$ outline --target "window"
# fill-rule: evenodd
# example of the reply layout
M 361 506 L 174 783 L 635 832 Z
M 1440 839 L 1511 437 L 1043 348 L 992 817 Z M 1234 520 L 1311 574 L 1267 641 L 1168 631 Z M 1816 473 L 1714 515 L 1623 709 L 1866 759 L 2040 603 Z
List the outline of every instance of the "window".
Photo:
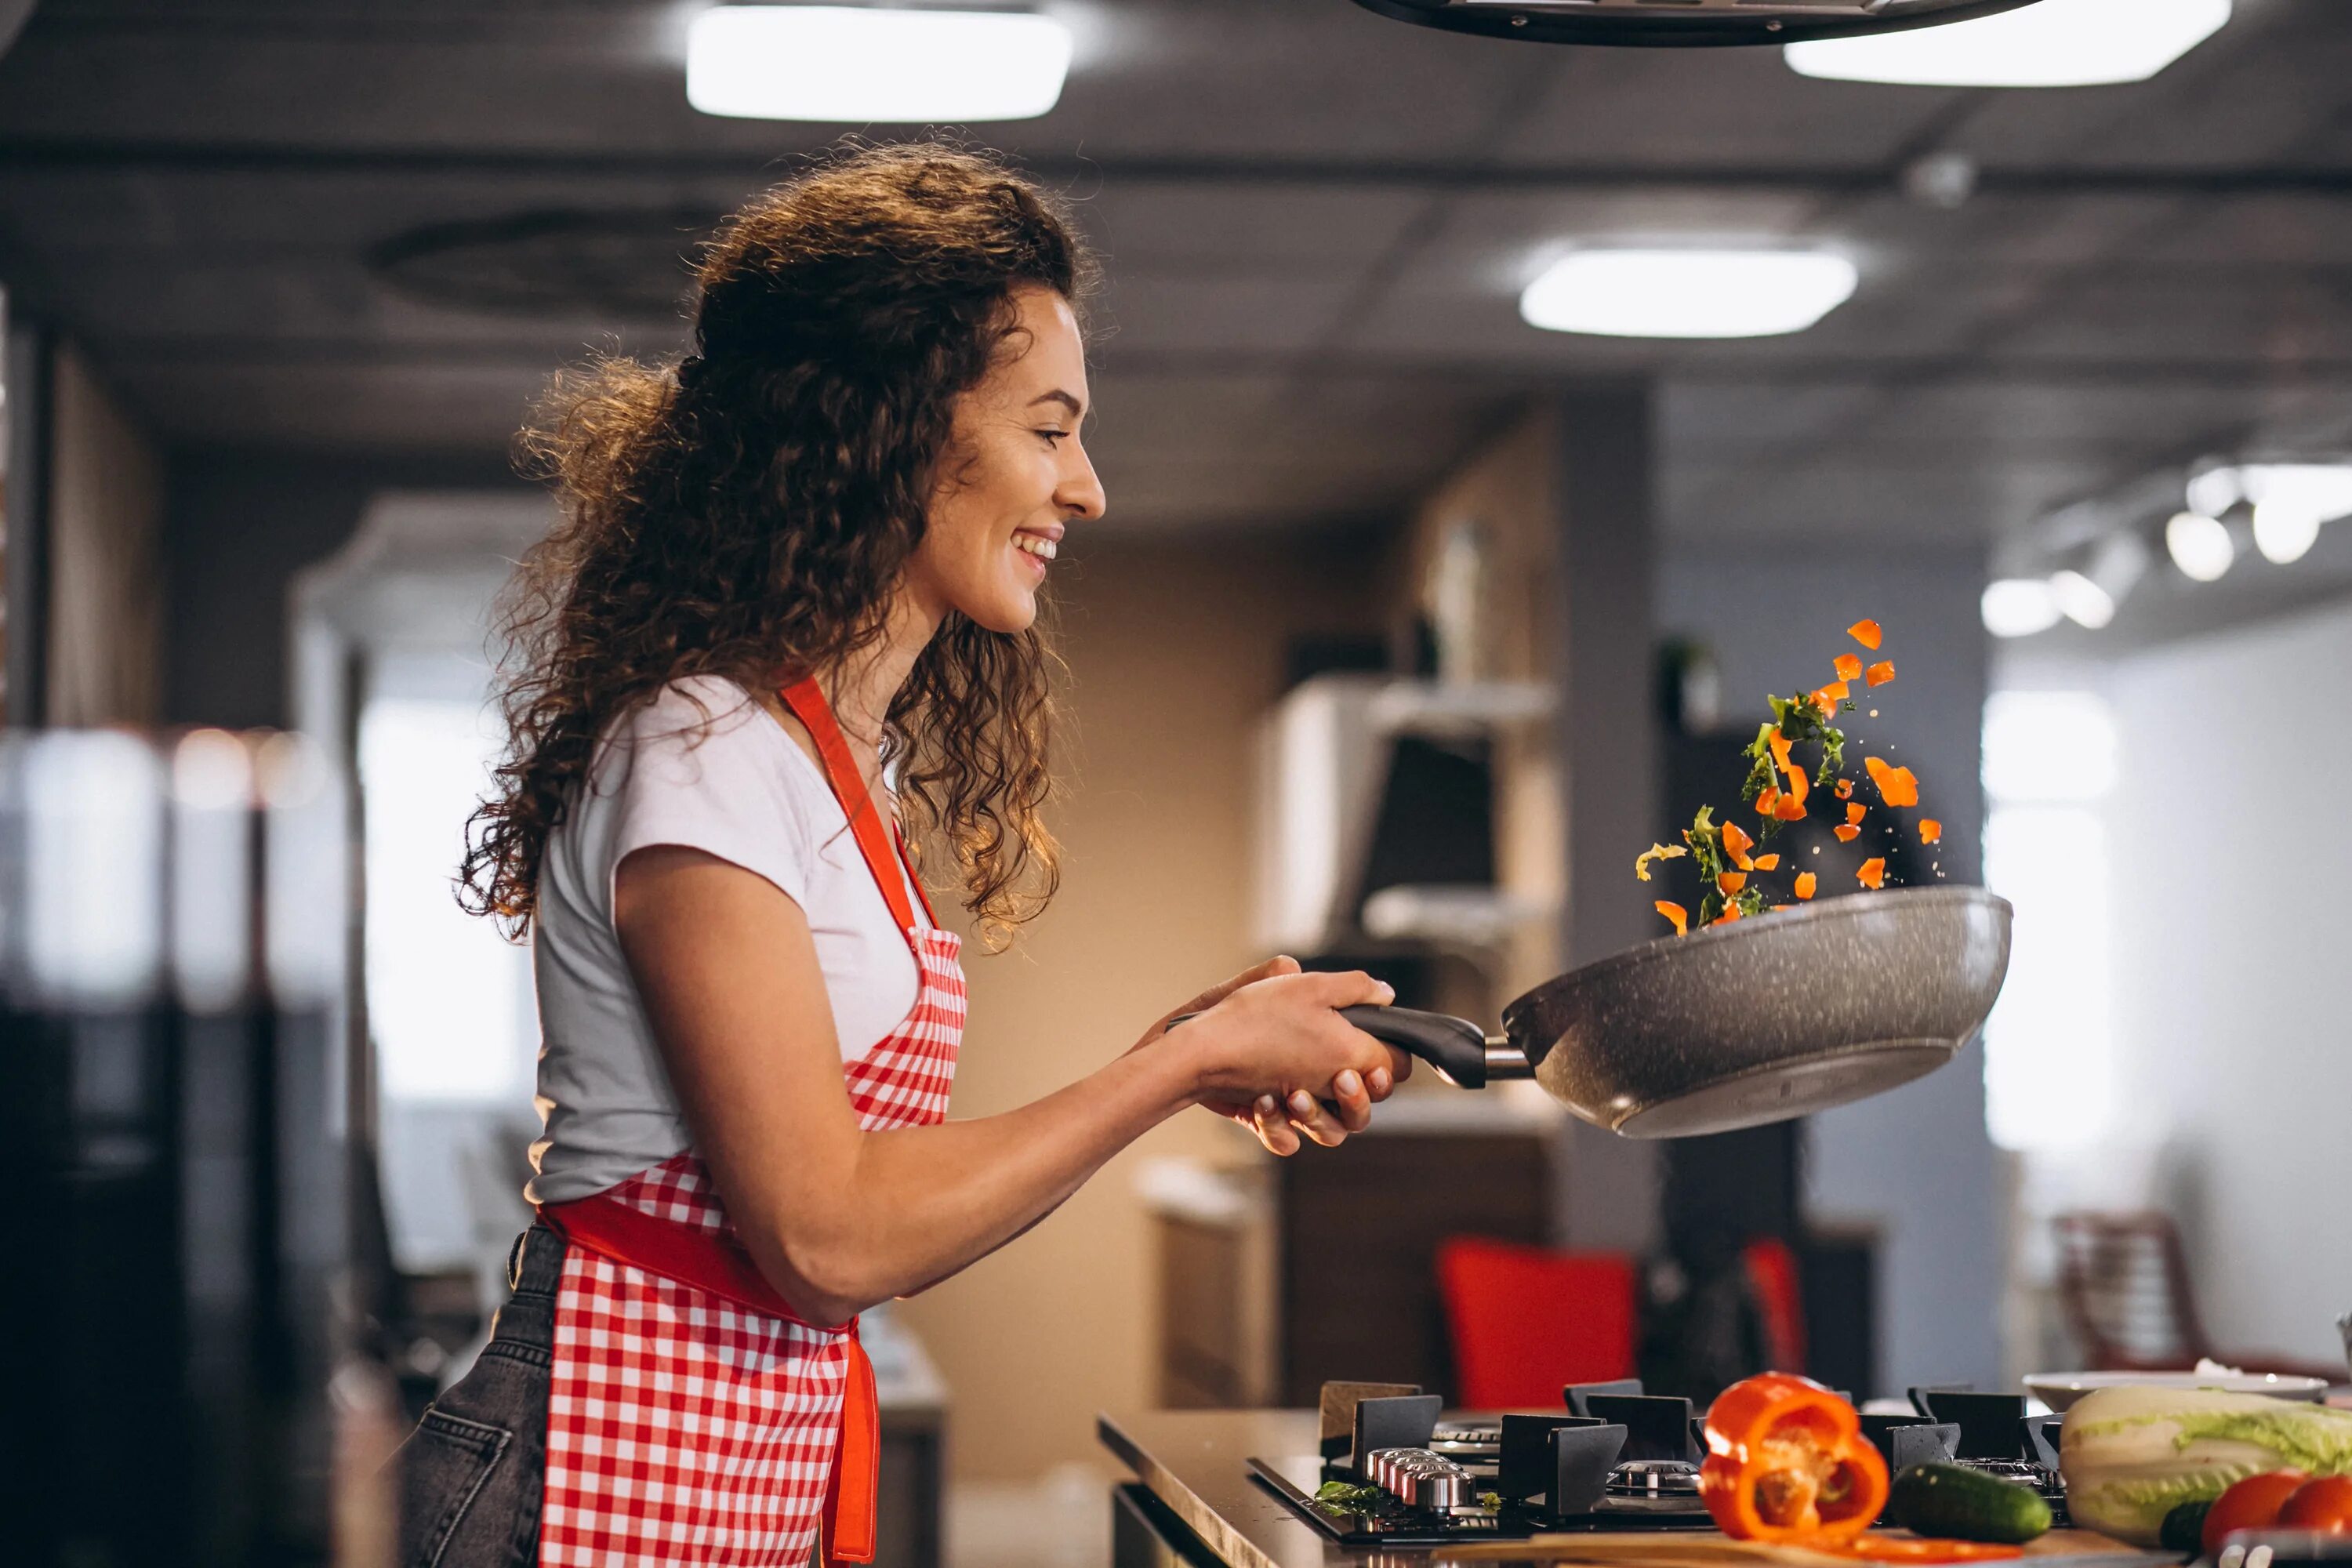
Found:
M 365 813 L 367 1005 L 382 1089 L 389 1099 L 444 1102 L 527 1102 L 537 1034 L 528 948 L 507 942 L 492 922 L 466 913 L 456 903 L 454 878 L 463 851 L 464 823 L 488 791 L 498 748 L 494 718 L 478 700 L 378 695 L 361 712 L 359 762 Z
M 1982 765 L 1990 808 L 1985 841 L 1985 880 L 2017 909 L 2009 981 L 1985 1033 L 1988 1128 L 1995 1143 L 2018 1151 L 2077 1147 L 2096 1140 L 2109 1124 L 2115 1092 L 2108 847 L 2102 805 L 2116 780 L 2117 735 L 2114 718 L 2101 697 L 2082 691 L 2014 691 L 1995 694 L 1987 706 Z

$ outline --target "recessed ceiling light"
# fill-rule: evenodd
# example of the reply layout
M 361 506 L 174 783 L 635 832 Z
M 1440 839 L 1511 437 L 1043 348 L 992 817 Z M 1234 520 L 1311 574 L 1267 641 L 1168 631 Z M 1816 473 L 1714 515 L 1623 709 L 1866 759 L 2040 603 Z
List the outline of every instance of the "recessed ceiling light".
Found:
M 2232 0 L 2041 0 L 2019 9 L 1947 26 L 1848 38 L 1816 39 L 1791 44 L 1783 51 L 1790 67 L 1805 76 L 1832 79 L 1958 87 L 2066 87 L 2135 82 L 2150 79 L 2218 31 L 2231 18 Z
M 2034 577 L 1996 580 L 1986 588 L 1981 597 L 1980 613 L 1985 628 L 1993 636 L 2005 638 L 2029 637 L 2052 628 L 2063 616 L 2050 583 Z
M 701 112 L 720 116 L 862 124 L 878 122 L 966 122 L 1034 118 L 1050 111 L 1059 98 L 1072 58 L 1068 27 L 1048 16 L 1015 12 L 939 11 L 809 5 L 719 5 L 697 15 L 689 27 L 687 80 L 688 100 Z
M 1529 324 L 1550 331 L 1637 338 L 1729 339 L 1792 333 L 1808 329 L 1853 294 L 1859 278 L 1852 261 L 1828 252 L 1790 250 L 1595 249 L 1574 252 L 1549 268 L 1523 291 L 1519 311 Z
M 2117 608 L 2113 595 L 2084 574 L 2069 569 L 2053 574 L 2048 585 L 2059 610 L 2068 618 L 2090 630 L 2103 629 L 2112 623 Z
M 2166 525 L 2166 544 L 2171 559 L 2183 574 L 2197 582 L 2210 583 L 2225 575 L 2234 562 L 2236 548 L 2226 525 L 2215 518 L 2192 510 L 2177 513 Z

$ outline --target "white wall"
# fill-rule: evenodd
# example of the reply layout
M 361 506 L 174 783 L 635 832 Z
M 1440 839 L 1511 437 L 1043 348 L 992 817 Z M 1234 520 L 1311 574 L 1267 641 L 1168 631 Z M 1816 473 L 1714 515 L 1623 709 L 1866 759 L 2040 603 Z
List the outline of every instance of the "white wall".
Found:
M 1977 608 L 1985 569 L 1975 553 L 1909 552 L 1878 558 L 1853 551 L 1729 550 L 1671 552 L 1660 566 L 1661 630 L 1707 643 L 1720 664 L 1726 717 L 1750 726 L 1769 716 L 1763 699 L 1824 684 L 1836 654 L 1855 650 L 1843 629 L 1865 616 L 1882 622 L 1898 680 L 1864 700 L 1884 717 L 1854 721 L 1874 751 L 1913 767 L 1921 778 L 1923 805 L 1947 824 L 1942 864 L 1954 883 L 1979 881 L 1983 809 L 1979 776 L 1980 724 L 1987 687 L 1987 651 Z M 1808 1153 L 1807 1207 L 1814 1222 L 1867 1222 L 1880 1230 L 1878 1392 L 1898 1393 L 1909 1384 L 1965 1380 L 1993 1387 L 2001 1373 L 1997 1310 L 2001 1289 L 2001 1192 L 1985 1125 L 1981 1053 L 1974 1047 L 1951 1067 L 1894 1093 L 1812 1119 Z
M 2122 732 L 2122 769 L 2112 805 L 2122 1130 L 2164 1143 L 2207 1328 L 2222 1348 L 2340 1360 L 2333 1318 L 2352 1309 L 2352 1038 L 2345 1000 L 2352 921 L 2352 605 L 2340 605 L 2136 656 L 2113 667 L 2107 688 Z

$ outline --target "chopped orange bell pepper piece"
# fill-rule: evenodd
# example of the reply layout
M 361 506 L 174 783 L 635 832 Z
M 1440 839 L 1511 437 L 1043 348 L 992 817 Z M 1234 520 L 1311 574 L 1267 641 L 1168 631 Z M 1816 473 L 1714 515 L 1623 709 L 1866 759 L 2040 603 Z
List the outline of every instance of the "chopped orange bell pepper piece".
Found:
M 1784 732 L 1776 729 L 1768 736 L 1768 744 L 1774 762 L 1781 772 L 1786 773 L 1791 770 L 1791 756 L 1792 743 Z
M 1882 630 L 1878 623 L 1872 619 L 1864 619 L 1849 627 L 1849 634 L 1866 648 L 1874 651 L 1880 647 L 1883 637 Z
M 1834 667 L 1841 681 L 1849 683 L 1864 678 L 1864 662 L 1856 656 L 1841 654 L 1834 659 Z
M 1724 852 L 1742 871 L 1752 869 L 1754 866 L 1748 852 L 1754 847 L 1755 841 L 1734 823 L 1726 822 L 1721 828 L 1721 840 Z
M 1854 790 L 1854 783 L 1850 779 L 1841 778 L 1836 784 L 1836 795 L 1840 800 L 1851 800 Z
M 1781 857 L 1776 853 L 1754 858 L 1752 869 L 1760 872 L 1768 872 L 1776 871 L 1780 868 Z
M 1742 910 L 1737 905 L 1732 905 L 1716 921 L 1710 922 L 1712 926 L 1720 926 L 1733 923 L 1744 918 Z
M 1921 840 L 1924 845 L 1933 845 L 1938 843 L 1942 836 L 1942 824 L 1935 819 L 1922 819 L 1919 824 Z
M 1860 803 L 1853 803 L 1849 805 L 1847 813 L 1848 824 L 1858 827 L 1866 816 L 1866 807 Z
M 1783 795 L 1778 801 L 1773 815 L 1776 819 L 1784 822 L 1795 822 L 1804 820 L 1809 814 L 1801 795 Z
M 1874 890 L 1882 888 L 1886 863 L 1884 858 L 1873 858 L 1864 862 L 1857 873 L 1858 879 L 1864 887 Z
M 1780 788 L 1768 786 L 1759 794 L 1754 807 L 1760 816 L 1774 817 L 1783 796 Z
M 1811 786 L 1808 776 L 1802 769 L 1791 767 L 1788 772 L 1788 784 L 1785 794 L 1791 798 L 1801 807 L 1809 797 Z
M 1891 661 L 1884 661 L 1871 666 L 1866 672 L 1865 679 L 1868 687 L 1874 688 L 1892 682 L 1896 679 L 1895 665 Z
M 1868 1439 L 1852 1405 L 1818 1384 L 1785 1373 L 1767 1373 L 1736 1384 L 1715 1399 L 1706 1420 L 1706 1454 L 1698 1480 L 1702 1500 L 1719 1529 L 1736 1540 L 1833 1549 L 1856 1538 L 1876 1520 L 1886 1500 L 1889 1486 L 1886 1466 Z
M 1653 906 L 1657 912 L 1673 923 L 1676 936 L 1687 935 L 1687 912 L 1683 906 L 1670 901 L 1659 900 Z
M 1796 879 L 1794 886 L 1795 896 L 1801 900 L 1809 900 L 1814 898 L 1818 886 L 1818 879 L 1815 873 L 1808 872 L 1800 875 Z
M 1861 830 L 1857 826 L 1849 825 L 1840 825 L 1833 828 L 1834 835 L 1841 842 L 1851 843 L 1859 837 Z
M 1745 888 L 1748 880 L 1747 873 L 1738 871 L 1727 871 L 1719 874 L 1717 879 L 1718 888 L 1727 896 L 1739 894 Z
M 1894 767 L 1875 757 L 1865 757 L 1865 766 L 1884 802 L 1891 806 L 1916 806 L 1918 803 L 1918 789 L 1916 778 L 1907 767 Z

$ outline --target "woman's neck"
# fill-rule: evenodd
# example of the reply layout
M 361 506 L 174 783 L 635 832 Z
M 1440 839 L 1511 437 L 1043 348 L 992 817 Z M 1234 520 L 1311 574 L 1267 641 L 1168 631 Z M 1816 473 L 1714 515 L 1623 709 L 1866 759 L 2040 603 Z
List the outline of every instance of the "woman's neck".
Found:
M 944 611 L 933 609 L 913 592 L 901 592 L 894 600 L 883 637 L 828 677 L 824 683 L 836 719 L 857 756 L 870 785 L 878 770 L 878 752 L 892 705 L 917 661 L 944 620 Z

